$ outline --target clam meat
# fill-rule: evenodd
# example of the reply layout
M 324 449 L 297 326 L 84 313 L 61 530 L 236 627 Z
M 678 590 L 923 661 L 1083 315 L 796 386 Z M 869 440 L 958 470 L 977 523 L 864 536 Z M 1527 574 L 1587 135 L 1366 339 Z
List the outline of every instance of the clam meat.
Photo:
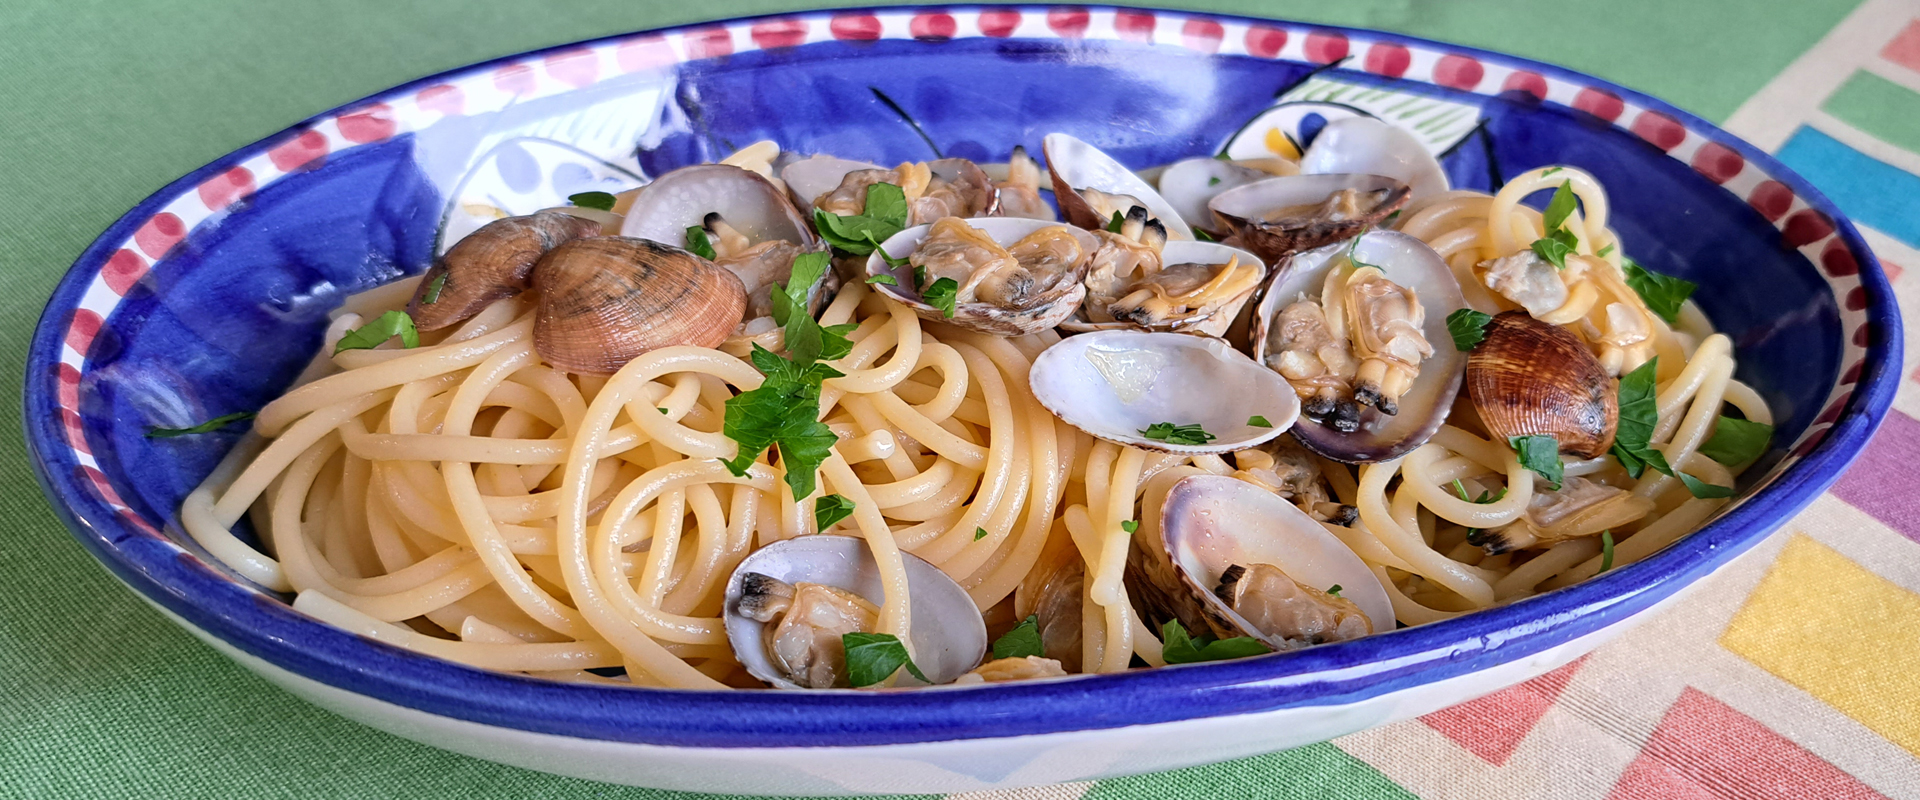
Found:
M 1133 535 L 1126 570 L 1128 592 L 1142 618 L 1157 628 L 1167 620 L 1178 620 L 1187 631 L 1221 638 L 1254 637 L 1278 652 L 1351 639 L 1394 628 L 1394 616 L 1384 589 L 1366 565 L 1320 524 L 1275 494 L 1230 476 L 1199 475 L 1181 479 L 1166 490 L 1154 525 L 1142 525 Z
M 1384 176 L 1359 174 L 1333 174 L 1276 177 L 1249 183 L 1218 194 L 1209 201 L 1209 207 L 1224 228 L 1262 259 L 1274 264 L 1295 253 L 1350 239 L 1378 225 L 1407 202 L 1410 193 L 1406 184 Z
M 1357 508 L 1334 501 L 1316 457 L 1291 437 L 1278 437 L 1257 447 L 1235 452 L 1233 477 L 1268 490 L 1291 502 L 1304 513 L 1318 521 L 1339 526 L 1350 526 L 1357 518 Z
M 1006 179 L 994 182 L 1000 215 L 1054 221 L 1058 219 L 1055 211 L 1039 194 L 1043 173 L 1037 162 L 1028 155 L 1024 147 L 1016 146 L 1008 162 Z
M 1133 208 L 1144 208 L 1147 216 L 1161 221 L 1168 239 L 1189 240 L 1194 238 L 1190 228 L 1177 211 L 1144 180 L 1109 155 L 1087 143 L 1064 133 L 1053 133 L 1044 138 L 1043 147 L 1057 202 L 1068 221 L 1084 229 L 1099 230 L 1107 228 L 1116 217 L 1125 219 Z
M 1512 523 L 1473 535 L 1470 539 L 1493 555 L 1524 549 L 1543 549 L 1573 538 L 1596 535 L 1640 519 L 1654 511 L 1653 501 L 1629 491 L 1577 476 L 1566 476 L 1560 489 L 1535 491 L 1526 513 Z
M 928 224 L 943 217 L 971 217 L 991 215 L 995 212 L 997 195 L 991 180 L 979 166 L 966 159 L 948 158 L 927 162 L 905 162 L 893 169 L 872 167 L 853 169 L 844 174 L 836 185 L 824 193 L 808 198 L 807 202 L 814 208 L 842 216 L 852 216 L 864 213 L 868 187 L 882 183 L 895 185 L 901 189 L 909 208 L 908 225 Z
M 876 630 L 886 592 L 880 571 L 863 538 L 818 533 L 779 541 L 748 554 L 729 579 L 723 620 L 732 649 L 748 673 L 777 689 L 849 687 L 843 635 Z M 933 684 L 951 683 L 978 666 L 987 650 L 987 632 L 980 610 L 958 584 L 924 559 L 901 553 L 908 583 L 910 633 L 904 637 L 913 661 Z M 897 676 L 900 685 L 919 683 L 903 669 Z
M 1266 266 L 1249 252 L 1215 243 L 1192 241 L 1168 242 L 1158 220 L 1145 218 L 1145 209 L 1135 206 L 1116 231 L 1102 230 L 1092 231 L 1102 244 L 1093 254 L 1086 282 L 1089 293 L 1080 314 L 1062 323 L 1062 327 L 1078 332 L 1123 327 L 1160 331 L 1193 332 L 1211 336 L 1223 335 L 1266 277 Z
M 1456 278 L 1438 254 L 1417 239 L 1392 231 L 1375 231 L 1343 244 L 1334 244 L 1292 256 L 1266 288 L 1252 318 L 1251 345 L 1255 357 L 1285 378 L 1303 402 L 1303 420 L 1294 433 L 1307 448 L 1338 461 L 1364 462 L 1393 459 L 1422 444 L 1444 421 L 1458 388 L 1465 359 L 1454 347 L 1444 321 L 1447 312 L 1465 305 Z
M 1054 327 L 1078 307 L 1086 292 L 1082 282 L 1095 241 L 1091 235 L 1058 223 L 1018 218 L 976 218 L 943 217 L 928 225 L 909 228 L 890 238 L 868 261 L 868 275 L 887 277 L 875 288 L 914 309 L 923 318 L 995 335 L 1020 336 Z M 928 301 L 928 294 L 939 295 L 940 308 Z M 887 259 L 906 262 L 897 266 Z

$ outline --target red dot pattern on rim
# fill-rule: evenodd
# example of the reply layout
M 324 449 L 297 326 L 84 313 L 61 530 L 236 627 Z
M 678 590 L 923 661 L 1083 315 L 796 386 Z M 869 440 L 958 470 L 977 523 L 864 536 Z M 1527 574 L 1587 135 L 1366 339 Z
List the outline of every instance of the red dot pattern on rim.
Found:
M 108 259 L 101 271 L 101 278 L 116 295 L 124 296 L 149 270 L 148 262 L 131 250 L 121 249 Z
M 1532 95 L 1538 100 L 1545 100 L 1548 93 L 1548 84 L 1544 77 L 1536 73 L 1525 71 L 1516 71 L 1508 76 L 1503 85 L 1502 91 L 1521 91 Z
M 1365 57 L 1365 69 L 1370 72 L 1392 78 L 1399 78 L 1404 75 L 1411 63 L 1411 52 L 1404 46 L 1386 42 L 1377 42 L 1370 46 Z
M 1245 39 L 1246 50 L 1252 55 L 1263 58 L 1276 58 L 1285 46 L 1288 40 L 1287 30 L 1257 25 L 1251 25 L 1248 30 Z
M 78 404 L 79 383 L 81 379 L 81 375 L 77 368 L 69 364 L 63 363 L 58 365 L 56 375 L 58 400 L 61 407 L 68 409 L 77 409 Z
M 830 23 L 830 31 L 837 40 L 869 41 L 878 39 L 882 32 L 882 23 L 873 15 L 843 15 L 834 17 Z
M 1083 37 L 1089 25 L 1089 14 L 1085 9 L 1070 7 L 1060 7 L 1049 10 L 1047 17 L 1047 24 L 1057 35 L 1068 38 L 1079 38 Z
M 1748 204 L 1771 222 L 1779 220 L 1790 208 L 1794 199 L 1793 193 L 1783 184 L 1771 179 L 1758 184 L 1748 198 Z
M 92 454 L 85 437 L 83 421 L 79 415 L 73 411 L 63 408 L 59 412 L 65 432 L 70 446 L 82 453 Z
M 1686 138 L 1686 130 L 1678 121 L 1667 115 L 1649 110 L 1640 114 L 1631 125 L 1631 130 L 1638 136 L 1664 151 L 1670 151 L 1684 142 Z
M 1835 238 L 1824 247 L 1820 257 L 1823 268 L 1830 276 L 1839 277 L 1856 275 L 1859 271 L 1859 265 L 1851 250 L 1842 240 Z
M 1610 122 L 1616 121 L 1624 111 L 1624 104 L 1617 96 L 1603 90 L 1588 87 L 1581 89 L 1574 99 L 1573 107 Z
M 734 52 L 730 31 L 724 27 L 718 27 L 685 33 L 683 39 L 689 59 L 699 59 L 726 56 Z
M 73 314 L 67 332 L 65 340 L 68 346 L 84 357 L 87 353 L 102 324 L 102 317 L 94 311 L 86 309 L 77 309 Z
M 1200 52 L 1209 54 L 1216 53 L 1224 36 L 1224 28 L 1217 22 L 1199 18 L 1189 18 L 1182 27 L 1183 42 L 1187 48 Z
M 1843 384 L 1852 384 L 1858 382 L 1864 370 L 1865 360 L 1857 361 L 1848 368 L 1843 374 L 1840 382 Z
M 796 46 L 804 42 L 807 34 L 807 25 L 804 20 L 788 18 L 762 21 L 754 24 L 750 30 L 750 37 L 760 49 L 776 49 Z
M 1871 323 L 1865 323 L 1855 329 L 1852 339 L 1854 345 L 1863 348 L 1869 347 L 1871 338 L 1870 332 L 1871 328 Z
M 1311 61 L 1324 64 L 1332 63 L 1346 57 L 1349 52 L 1349 43 L 1344 34 L 1324 32 L 1312 32 L 1307 35 L 1304 46 L 1307 58 Z
M 134 235 L 134 239 L 140 250 L 150 257 L 156 259 L 164 257 L 168 251 L 185 236 L 185 226 L 179 217 L 169 212 L 162 212 L 157 214 L 142 225 Z
M 1483 65 L 1473 57 L 1457 54 L 1448 54 L 1438 60 L 1433 71 L 1434 81 L 1440 85 L 1463 90 L 1474 90 L 1484 77 L 1485 71 Z
M 517 96 L 533 93 L 537 80 L 532 68 L 525 64 L 510 64 L 495 71 L 492 77 L 495 87 L 502 92 Z
M 598 56 L 593 50 L 575 49 L 547 55 L 544 60 L 547 72 L 556 79 L 568 85 L 579 88 L 592 84 L 597 80 L 599 72 Z
M 624 72 L 633 72 L 654 69 L 674 63 L 676 59 L 671 46 L 661 36 L 646 36 L 620 43 L 616 49 L 616 62 Z
M 1821 429 L 1808 435 L 1808 439 L 1791 452 L 1794 457 L 1803 458 L 1814 450 L 1824 439 L 1828 433 L 1828 429 Z
M 390 138 L 397 130 L 397 123 L 390 107 L 383 103 L 374 103 L 362 109 L 340 116 L 336 121 L 342 137 L 357 144 L 365 144 L 383 141 Z
M 946 40 L 952 38 L 957 30 L 957 24 L 952 16 L 944 13 L 918 14 L 911 19 L 909 27 L 911 35 L 916 39 L 929 40 Z
M 1155 16 L 1150 12 L 1120 10 L 1115 12 L 1114 25 L 1117 36 L 1124 40 L 1139 42 L 1151 42 L 1156 24 Z
M 1850 311 L 1862 311 L 1867 307 L 1868 303 L 1866 290 L 1862 287 L 1855 287 L 1848 292 L 1843 306 Z
M 1691 162 L 1692 167 L 1701 174 L 1716 183 L 1722 184 L 1736 176 L 1744 169 L 1744 158 L 1727 146 L 1710 141 L 1703 144 L 1696 152 Z
M 160 537 L 160 531 L 151 524 L 128 509 L 120 509 L 116 513 L 121 521 L 133 527 L 140 532 L 149 536 Z
M 1789 217 L 1783 227 L 1783 239 L 1789 247 L 1797 248 L 1819 241 L 1833 232 L 1833 224 L 1824 214 L 1809 208 L 1795 213 Z
M 1017 28 L 1022 18 L 1019 11 L 1010 9 L 990 9 L 979 12 L 978 25 L 983 35 L 1000 38 L 1010 37 Z
M 328 145 L 325 136 L 317 131 L 307 130 L 287 141 L 275 146 L 268 151 L 268 158 L 274 166 L 284 172 L 292 172 L 300 170 L 317 168 L 323 164 L 328 153 Z
M 416 103 L 419 107 L 449 116 L 458 116 L 464 111 L 464 93 L 459 87 L 448 84 L 439 84 L 422 89 L 416 96 Z
M 217 211 L 224 208 L 237 199 L 251 194 L 254 190 L 254 181 L 252 172 L 243 167 L 236 166 L 221 175 L 210 179 L 197 187 L 197 194 L 208 209 Z

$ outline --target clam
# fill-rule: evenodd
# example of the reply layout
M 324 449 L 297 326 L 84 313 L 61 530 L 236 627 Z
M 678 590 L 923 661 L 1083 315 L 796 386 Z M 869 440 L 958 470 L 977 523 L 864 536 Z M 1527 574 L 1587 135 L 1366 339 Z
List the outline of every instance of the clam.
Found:
M 1196 241 L 1167 242 L 1154 260 L 1127 259 L 1135 266 L 1128 275 L 1114 275 L 1114 260 L 1106 250 L 1096 253 L 1088 279 L 1089 293 L 1083 309 L 1085 320 L 1062 322 L 1062 328 L 1081 331 L 1121 327 L 1223 336 L 1260 285 L 1264 284 L 1268 271 L 1264 263 L 1250 252 L 1221 244 Z M 1104 231 L 1095 233 L 1107 241 L 1119 237 Z
M 901 187 L 909 206 L 909 224 L 926 224 L 946 216 L 972 217 L 992 215 L 996 210 L 997 193 L 989 176 L 977 165 L 967 159 L 947 158 L 922 163 L 908 162 L 891 169 L 868 163 L 818 157 L 794 162 L 784 169 L 781 176 L 802 208 L 823 210 L 842 216 L 862 214 L 868 185 L 886 183 Z
M 1596 535 L 1643 518 L 1654 510 L 1655 502 L 1630 491 L 1576 476 L 1565 476 L 1562 487 L 1554 490 L 1536 489 L 1526 513 L 1513 522 L 1499 528 L 1480 532 L 1470 538 L 1492 555 L 1523 549 L 1545 548 L 1573 538 Z
M 688 252 L 649 240 L 625 237 L 596 237 L 568 242 L 548 252 L 532 270 L 531 287 L 542 294 L 535 315 L 534 342 L 541 357 L 561 370 L 583 374 L 611 374 L 639 355 L 658 348 L 679 345 L 715 348 L 742 322 L 746 305 L 745 289 L 734 274 Z
M 1140 206 L 1164 225 L 1169 240 L 1190 240 L 1195 237 L 1179 213 L 1144 180 L 1098 148 L 1064 133 L 1054 133 L 1044 137 L 1043 146 L 1057 203 L 1068 221 L 1084 229 L 1105 229 L 1116 213 L 1124 217 L 1131 207 Z
M 1235 478 L 1268 490 L 1287 500 L 1315 520 L 1341 526 L 1350 526 L 1357 518 L 1357 508 L 1339 503 L 1334 498 L 1321 470 L 1318 460 L 1293 437 L 1278 437 L 1256 447 L 1234 453 Z
M 1562 452 L 1582 458 L 1597 458 L 1610 451 L 1619 421 L 1616 382 L 1577 335 L 1564 328 L 1537 320 L 1522 311 L 1508 311 L 1495 316 L 1485 329 L 1485 338 L 1468 356 L 1466 370 L 1467 390 L 1483 424 L 1497 442 L 1528 435 L 1554 435 Z
M 1293 254 L 1349 239 L 1381 223 L 1408 201 L 1408 186 L 1392 178 L 1365 174 L 1333 174 L 1275 177 L 1239 186 L 1213 197 L 1208 207 L 1251 251 L 1273 264 Z
M 1411 199 L 1417 200 L 1447 192 L 1450 184 L 1442 167 L 1422 143 L 1406 130 L 1375 118 L 1355 117 L 1331 122 L 1315 137 L 1300 160 L 1300 174 L 1370 174 L 1390 177 L 1411 187 Z
M 435 261 L 423 277 L 407 308 L 416 328 L 422 331 L 438 330 L 462 322 L 497 301 L 517 294 L 528 288 L 530 273 L 545 254 L 571 240 L 600 235 L 599 223 L 559 212 L 540 212 L 532 215 L 497 219 L 466 236 Z
M 1207 634 L 1217 638 L 1254 637 L 1278 652 L 1346 640 L 1395 629 L 1392 606 L 1385 591 L 1366 564 L 1322 525 L 1273 493 L 1229 476 L 1199 475 L 1180 479 L 1167 491 L 1157 518 L 1136 530 L 1129 550 L 1126 577 L 1128 592 L 1142 618 L 1157 627 L 1173 618 L 1192 634 Z
M 1180 334 L 1126 330 L 1107 330 L 1068 337 L 1048 348 L 1034 362 L 1029 378 L 1034 397 L 1060 419 L 1095 437 L 1143 449 L 1184 454 L 1218 454 L 1254 447 L 1281 434 L 1294 423 L 1300 408 L 1297 396 L 1286 381 L 1218 339 Z M 1169 426 L 1186 428 L 1186 435 L 1147 435 Z
M 1029 613 L 1037 618 L 1036 628 L 1042 643 L 1042 656 L 1060 664 L 1069 672 L 1080 672 L 1082 668 L 1082 615 L 1085 581 L 1085 564 L 1077 550 L 1063 538 L 1049 541 L 1035 566 L 1023 580 L 1020 592 Z
M 881 574 L 862 538 L 825 534 L 802 536 L 773 543 L 745 557 L 731 576 L 726 590 L 724 623 L 733 652 L 748 673 L 780 689 L 848 687 L 841 636 L 850 632 L 872 632 L 885 594 Z M 910 644 L 914 663 L 933 684 L 950 683 L 980 664 L 988 644 L 983 616 L 963 588 L 933 565 L 915 556 L 902 553 L 910 600 Z M 899 683 L 914 685 L 917 681 L 903 670 Z
M 654 241 L 677 248 L 687 248 L 689 230 L 701 229 L 715 253 L 714 263 L 736 274 L 748 295 L 747 322 L 771 316 L 771 287 L 788 282 L 795 256 L 820 249 L 822 245 L 782 190 L 754 171 L 722 164 L 708 164 L 679 168 L 650 183 L 628 210 L 621 230 L 622 235 Z M 838 285 L 831 279 L 812 287 L 808 305 L 817 312 Z
M 1008 217 L 965 219 L 947 216 L 931 224 L 909 228 L 889 238 L 868 260 L 868 276 L 885 276 L 875 289 L 915 310 L 921 317 L 993 335 L 1020 336 L 1054 327 L 1077 308 L 1087 292 L 1082 282 L 1096 241 L 1092 235 L 1059 223 Z M 951 315 L 925 301 L 923 292 L 942 285 L 951 280 L 954 302 Z M 917 285 L 916 274 L 924 274 L 926 286 Z M 888 263 L 888 257 L 906 262 L 899 266 Z
M 1455 349 L 1445 321 L 1447 314 L 1465 305 L 1457 281 L 1445 261 L 1418 239 L 1393 231 L 1373 231 L 1350 241 L 1296 254 L 1281 266 L 1254 309 L 1250 334 L 1253 358 L 1282 375 L 1303 399 L 1303 416 L 1292 432 L 1309 449 L 1340 462 L 1369 462 L 1395 459 L 1424 443 L 1443 423 L 1459 388 L 1466 357 Z
M 1157 183 L 1159 193 L 1189 226 L 1219 234 L 1224 233 L 1223 227 L 1210 211 L 1208 204 L 1215 196 L 1239 186 L 1274 177 L 1276 165 L 1285 164 L 1291 169 L 1291 163 L 1272 159 L 1262 164 L 1268 169 L 1202 156 L 1179 161 L 1167 166 L 1159 175 Z

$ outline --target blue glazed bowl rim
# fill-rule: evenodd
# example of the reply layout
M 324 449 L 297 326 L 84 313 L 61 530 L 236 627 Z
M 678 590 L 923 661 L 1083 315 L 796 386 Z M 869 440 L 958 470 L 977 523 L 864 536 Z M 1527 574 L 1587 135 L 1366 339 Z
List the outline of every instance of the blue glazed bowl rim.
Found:
M 511 55 L 425 77 L 332 109 L 217 159 L 150 195 L 96 238 L 57 286 L 31 340 L 24 397 L 26 439 L 37 477 L 58 515 L 104 566 L 150 601 L 227 644 L 311 680 L 418 710 L 504 728 L 595 739 L 673 746 L 729 748 L 880 745 L 1081 731 L 1283 709 L 1352 703 L 1486 669 L 1571 642 L 1638 614 L 1733 559 L 1824 492 L 1858 455 L 1886 413 L 1898 384 L 1901 350 L 1900 315 L 1880 266 L 1848 219 L 1811 185 L 1766 154 L 1698 117 L 1652 97 L 1571 70 L 1518 57 L 1391 33 L 1222 14 L 1117 6 L 1074 6 L 1085 11 L 1138 11 L 1248 24 L 1277 24 L 1458 53 L 1607 91 L 1642 108 L 1667 115 L 1697 134 L 1734 151 L 1833 221 L 1836 234 L 1858 261 L 1872 335 L 1854 393 L 1821 442 L 1759 491 L 1677 546 L 1588 581 L 1510 605 L 1347 643 L 1270 657 L 957 691 L 788 693 L 665 690 L 566 684 L 484 671 L 414 653 L 327 626 L 225 576 L 120 519 L 81 475 L 60 419 L 55 375 L 67 322 L 93 277 L 140 223 L 205 180 L 333 116 L 462 76 L 539 56 L 656 33 L 695 31 L 761 19 L 866 13 L 1002 10 L 1044 14 L 1049 6 L 877 6 L 730 18 L 610 36 Z

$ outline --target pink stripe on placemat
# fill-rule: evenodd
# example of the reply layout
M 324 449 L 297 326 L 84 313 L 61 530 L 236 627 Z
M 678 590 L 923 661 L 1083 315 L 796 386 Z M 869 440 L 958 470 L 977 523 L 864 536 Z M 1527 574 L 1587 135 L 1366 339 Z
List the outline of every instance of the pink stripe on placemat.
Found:
M 1858 460 L 1833 488 L 1834 494 L 1916 542 L 1920 542 L 1920 473 L 1913 470 L 1912 463 L 1920 454 L 1920 422 L 1897 410 L 1889 410 L 1881 427 Z
M 1916 71 L 1920 71 L 1920 19 L 1908 23 L 1901 33 L 1886 45 L 1881 52 L 1881 57 Z
M 1850 775 L 1751 718 L 1696 689 L 1688 687 L 1671 708 L 1609 795 L 1607 800 L 1814 800 L 1887 800 Z
M 1585 659 L 1584 657 L 1527 682 L 1466 703 L 1423 716 L 1419 720 L 1493 766 L 1503 766 L 1557 699 Z

